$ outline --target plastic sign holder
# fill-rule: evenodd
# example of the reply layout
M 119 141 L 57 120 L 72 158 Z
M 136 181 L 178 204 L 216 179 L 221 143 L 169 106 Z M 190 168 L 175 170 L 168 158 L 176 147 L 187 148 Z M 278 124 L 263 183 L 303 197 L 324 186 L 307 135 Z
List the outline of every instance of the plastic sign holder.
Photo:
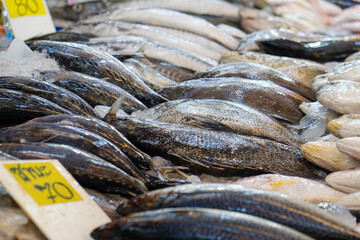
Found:
M 48 239 L 53 240 L 73 239 L 82 240 L 92 239 L 90 233 L 96 228 L 111 221 L 110 219 L 68 172 L 57 160 L 21 160 L 19 161 L 0 161 L 0 181 L 12 197 L 37 226 L 40 230 Z

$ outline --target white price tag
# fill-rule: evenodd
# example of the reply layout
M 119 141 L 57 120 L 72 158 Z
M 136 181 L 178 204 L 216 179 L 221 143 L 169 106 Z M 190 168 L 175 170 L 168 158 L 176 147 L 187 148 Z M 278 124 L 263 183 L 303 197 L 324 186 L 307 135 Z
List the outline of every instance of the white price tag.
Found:
M 55 27 L 50 14 L 47 6 L 45 0 L 2 0 L 4 6 L 8 14 L 8 18 L 13 31 L 14 36 L 23 40 L 27 40 L 34 37 L 40 36 L 51 33 L 56 32 Z
M 96 228 L 106 223 L 110 222 L 110 219 L 103 211 L 88 195 L 84 190 L 57 160 L 28 160 L 24 161 L 0 161 L 0 181 L 12 197 L 37 226 L 48 239 L 55 240 L 72 239 L 83 240 L 92 239 L 90 233 Z

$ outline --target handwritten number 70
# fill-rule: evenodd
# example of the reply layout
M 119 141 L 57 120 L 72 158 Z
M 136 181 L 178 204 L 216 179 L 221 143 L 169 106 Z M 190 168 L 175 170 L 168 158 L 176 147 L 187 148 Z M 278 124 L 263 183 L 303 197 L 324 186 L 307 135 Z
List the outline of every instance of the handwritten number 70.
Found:
M 17 12 L 19 16 L 25 16 L 28 12 L 28 11 L 32 13 L 33 14 L 37 13 L 39 10 L 39 6 L 37 2 L 37 0 L 15 0 L 15 4 L 17 7 Z
M 35 185 L 35 188 L 39 189 L 41 191 L 47 191 L 49 195 L 48 196 L 47 198 L 52 200 L 54 204 L 55 202 L 56 204 L 56 197 L 59 197 L 68 200 L 72 199 L 74 195 L 70 189 L 64 184 L 60 182 L 55 182 L 50 185 L 49 183 L 44 184 L 44 186 Z

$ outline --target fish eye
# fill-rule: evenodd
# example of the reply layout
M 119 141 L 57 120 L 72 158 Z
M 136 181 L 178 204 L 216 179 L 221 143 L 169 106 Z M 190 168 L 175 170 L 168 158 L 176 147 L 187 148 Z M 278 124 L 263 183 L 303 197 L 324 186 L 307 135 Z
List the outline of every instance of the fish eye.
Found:
M 72 6 L 73 11 L 78 12 L 79 12 L 83 11 L 84 7 L 82 4 L 76 4 Z

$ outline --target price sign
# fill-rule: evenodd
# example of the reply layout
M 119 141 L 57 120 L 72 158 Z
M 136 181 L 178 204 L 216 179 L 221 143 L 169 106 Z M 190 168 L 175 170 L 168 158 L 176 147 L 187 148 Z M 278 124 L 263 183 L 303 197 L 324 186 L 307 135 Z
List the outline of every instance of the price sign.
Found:
M 23 40 L 27 40 L 31 38 L 55 32 L 55 27 L 45 1 L 46 0 L 2 0 L 4 7 L 8 14 L 8 17 L 14 36 Z
M 44 205 L 82 200 L 81 196 L 80 196 L 66 180 L 57 170 L 52 164 L 51 162 L 37 162 L 35 163 L 17 163 L 3 164 L 7 170 L 11 173 L 23 188 L 39 205 Z
M 92 239 L 90 233 L 96 228 L 111 221 L 110 218 L 104 213 L 57 160 L 33 160 L 17 161 L 0 161 L 0 181 L 11 196 L 38 227 L 48 239 L 55 240 L 71 239 L 88 240 Z

